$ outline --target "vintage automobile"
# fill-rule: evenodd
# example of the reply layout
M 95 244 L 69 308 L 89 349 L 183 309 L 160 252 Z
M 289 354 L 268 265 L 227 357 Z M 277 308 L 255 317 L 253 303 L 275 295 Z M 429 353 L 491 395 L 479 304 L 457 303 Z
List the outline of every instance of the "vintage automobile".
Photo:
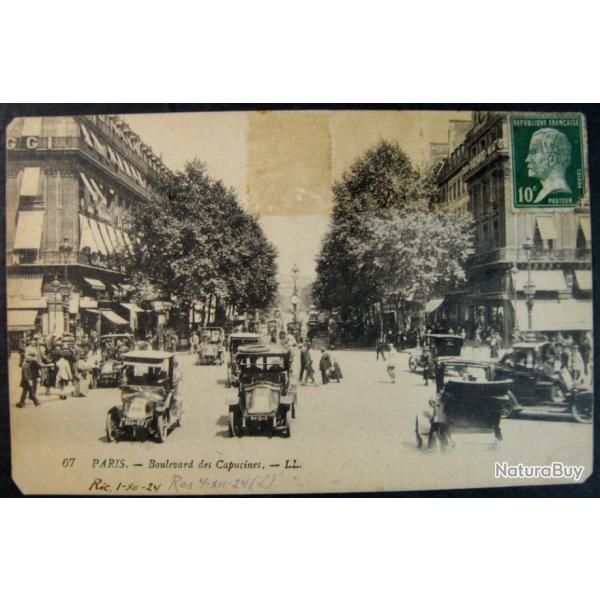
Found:
M 229 353 L 227 365 L 227 378 L 226 383 L 227 387 L 237 386 L 238 382 L 238 366 L 235 359 L 239 348 L 244 345 L 260 344 L 262 341 L 262 336 L 256 333 L 240 332 L 235 332 L 230 334 L 228 341 L 228 351 Z
M 290 416 L 295 419 L 295 408 L 297 400 L 297 385 L 291 381 L 291 358 L 288 352 L 262 345 L 249 345 L 240 347 L 236 357 L 239 375 L 238 399 L 236 403 L 229 405 L 229 430 L 232 437 L 238 437 L 246 433 L 265 432 L 271 435 L 276 434 L 290 438 Z
M 515 343 L 512 347 L 498 362 L 496 371 L 500 377 L 510 378 L 513 382 L 509 393 L 510 403 L 505 416 L 513 416 L 523 411 L 535 413 L 554 414 L 571 414 L 576 421 L 582 423 L 591 423 L 593 419 L 593 397 L 592 390 L 574 383 L 566 370 L 557 370 L 556 366 L 559 361 L 552 343 L 546 340 L 533 340 Z
M 224 358 L 224 344 L 225 336 L 223 328 L 219 327 L 202 327 L 199 332 L 200 342 L 200 346 L 198 352 L 198 363 L 202 365 L 222 365 Z
M 430 353 L 434 361 L 439 358 L 460 356 L 464 340 L 461 336 L 449 334 L 426 334 L 423 346 L 418 353 L 410 353 L 409 360 L 409 369 L 414 372 L 418 369 L 424 369 L 429 359 Z
M 503 409 L 509 401 L 508 393 L 511 383 L 509 379 L 497 379 L 496 366 L 493 362 L 454 358 L 440 358 L 436 367 L 436 397 L 429 401 L 433 411 L 416 417 L 415 428 L 417 447 L 423 447 L 423 438 L 427 438 L 427 448 L 432 449 L 433 443 L 438 439 L 442 448 L 454 445 L 453 434 L 472 433 L 493 434 L 496 443 L 502 440 L 500 425 Z
M 129 334 L 108 334 L 100 336 L 100 348 L 102 359 L 98 365 L 91 369 L 91 387 L 117 387 L 121 384 L 122 360 L 122 349 L 129 350 L 133 348 L 135 343 L 133 335 Z
M 170 429 L 175 426 L 180 426 L 182 421 L 182 404 L 177 393 L 179 374 L 173 353 L 150 350 L 139 350 L 126 353 L 123 357 L 123 383 L 121 387 L 121 405 L 113 407 L 108 411 L 106 421 L 106 434 L 109 442 L 117 441 L 126 437 L 134 439 L 142 432 L 155 437 L 158 442 L 165 442 Z

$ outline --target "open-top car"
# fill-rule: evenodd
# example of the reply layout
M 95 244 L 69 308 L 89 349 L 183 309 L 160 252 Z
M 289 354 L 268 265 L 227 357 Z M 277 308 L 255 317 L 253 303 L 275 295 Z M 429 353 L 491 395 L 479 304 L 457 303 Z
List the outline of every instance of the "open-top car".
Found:
M 172 426 L 180 426 L 182 418 L 182 405 L 177 393 L 179 374 L 176 366 L 174 354 L 167 352 L 148 350 L 138 350 L 127 353 L 123 356 L 123 383 L 121 387 L 121 404 L 112 408 L 108 412 L 106 422 L 106 434 L 109 441 L 117 441 L 125 437 L 136 438 L 140 431 L 153 436 L 160 442 L 164 442 Z
M 430 400 L 432 411 L 416 417 L 415 428 L 417 444 L 419 448 L 423 446 L 423 438 L 427 438 L 427 448 L 431 449 L 435 441 L 439 441 L 443 449 L 453 443 L 452 436 L 459 433 L 492 433 L 497 443 L 502 439 L 500 424 L 504 409 L 509 401 L 508 392 L 511 384 L 510 380 L 497 378 L 496 365 L 488 361 L 480 361 L 455 358 L 443 358 L 438 360 L 436 371 L 436 397 Z
M 200 329 L 200 346 L 198 352 L 198 363 L 201 364 L 216 365 L 214 364 L 222 365 L 223 363 L 225 334 L 223 328 L 219 327 L 204 327 Z
M 414 372 L 419 368 L 424 369 L 430 361 L 435 361 L 439 358 L 446 357 L 459 357 L 465 340 L 459 335 L 447 334 L 429 334 L 425 336 L 423 347 L 416 353 L 412 353 L 409 357 L 409 369 Z
M 227 365 L 227 387 L 237 386 L 238 382 L 238 366 L 236 362 L 236 357 L 238 350 L 241 346 L 260 344 L 262 340 L 262 336 L 256 333 L 242 332 L 235 332 L 230 334 L 228 341 L 228 353 L 229 353 Z
M 593 394 L 591 389 L 577 384 L 572 379 L 568 371 L 560 368 L 561 361 L 553 344 L 546 340 L 533 340 L 515 343 L 512 347 L 498 362 L 497 373 L 502 377 L 510 378 L 513 382 L 509 394 L 511 402 L 509 414 L 517 414 L 523 411 L 550 414 L 571 414 L 576 421 L 583 423 L 591 423 L 593 419 Z
M 237 403 L 229 405 L 229 429 L 232 437 L 239 437 L 245 433 L 265 432 L 270 435 L 278 434 L 286 438 L 290 436 L 290 417 L 294 418 L 297 395 L 297 386 L 291 380 L 291 358 L 288 352 L 261 345 L 241 346 L 236 356 L 239 375 L 239 386 Z
M 134 347 L 135 341 L 132 334 L 107 334 L 101 336 L 99 344 L 102 358 L 99 364 L 92 369 L 91 377 L 92 381 L 92 387 L 118 387 L 121 383 L 122 361 L 122 355 Z

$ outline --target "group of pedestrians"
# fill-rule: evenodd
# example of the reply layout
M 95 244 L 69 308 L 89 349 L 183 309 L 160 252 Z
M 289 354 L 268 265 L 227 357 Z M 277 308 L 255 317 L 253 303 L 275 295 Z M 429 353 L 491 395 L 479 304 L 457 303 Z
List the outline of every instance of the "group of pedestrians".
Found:
M 318 366 L 321 374 L 321 384 L 325 385 L 332 381 L 340 382 L 343 377 L 339 363 L 329 349 L 321 349 Z M 300 365 L 299 380 L 302 386 L 310 383 L 315 386 L 318 385 L 314 377 L 315 373 L 312 346 L 308 340 L 302 343 L 300 354 Z
M 16 406 L 20 408 L 24 407 L 27 400 L 31 400 L 36 407 L 41 406 L 38 389 L 43 387 L 45 396 L 50 396 L 53 388 L 57 388 L 61 399 L 65 400 L 72 386 L 71 395 L 77 397 L 86 396 L 89 390 L 92 369 L 100 367 L 101 355 L 99 347 L 94 338 L 87 337 L 76 343 L 73 337 L 67 335 L 55 338 L 51 336 L 44 341 L 40 334 L 36 334 L 29 340 L 21 345 L 19 353 L 20 357 L 21 379 L 20 386 L 22 390 L 20 399 Z

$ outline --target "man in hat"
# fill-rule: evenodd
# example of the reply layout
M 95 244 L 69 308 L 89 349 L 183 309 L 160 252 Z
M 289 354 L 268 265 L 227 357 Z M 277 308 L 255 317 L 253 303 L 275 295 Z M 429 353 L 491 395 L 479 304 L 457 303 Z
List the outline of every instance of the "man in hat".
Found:
M 27 397 L 31 399 L 36 407 L 40 406 L 40 403 L 37 397 L 37 369 L 35 369 L 33 365 L 37 363 L 35 355 L 31 353 L 26 353 L 21 368 L 21 384 L 22 392 L 20 400 L 16 406 L 20 408 L 24 408 Z

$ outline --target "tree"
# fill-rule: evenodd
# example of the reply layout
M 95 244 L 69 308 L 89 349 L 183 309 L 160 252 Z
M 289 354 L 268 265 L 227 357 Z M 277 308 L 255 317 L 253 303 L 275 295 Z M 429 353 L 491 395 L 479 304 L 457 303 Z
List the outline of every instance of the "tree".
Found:
M 276 251 L 264 234 L 256 218 L 245 212 L 239 204 L 234 191 L 208 175 L 202 162 L 196 161 L 187 164 L 183 171 L 164 176 L 157 189 L 158 195 L 154 201 L 135 206 L 130 226 L 134 249 L 128 267 L 136 287 L 152 286 L 162 298 L 175 299 L 181 309 L 189 308 L 193 302 L 201 301 L 209 303 L 226 302 L 240 310 L 248 307 L 267 308 L 274 299 L 276 288 Z
M 393 142 L 382 141 L 354 162 L 334 186 L 334 205 L 331 223 L 317 261 L 317 278 L 313 288 L 314 300 L 321 308 L 330 309 L 340 307 L 342 314 L 359 314 L 364 306 L 377 305 L 381 316 L 384 302 L 391 298 L 401 302 L 416 295 L 425 299 L 442 286 L 450 289 L 465 279 L 464 264 L 471 249 L 470 234 L 472 223 L 468 214 L 432 212 L 429 208 L 436 195 L 435 180 L 436 171 L 429 171 L 421 178 L 399 146 Z

